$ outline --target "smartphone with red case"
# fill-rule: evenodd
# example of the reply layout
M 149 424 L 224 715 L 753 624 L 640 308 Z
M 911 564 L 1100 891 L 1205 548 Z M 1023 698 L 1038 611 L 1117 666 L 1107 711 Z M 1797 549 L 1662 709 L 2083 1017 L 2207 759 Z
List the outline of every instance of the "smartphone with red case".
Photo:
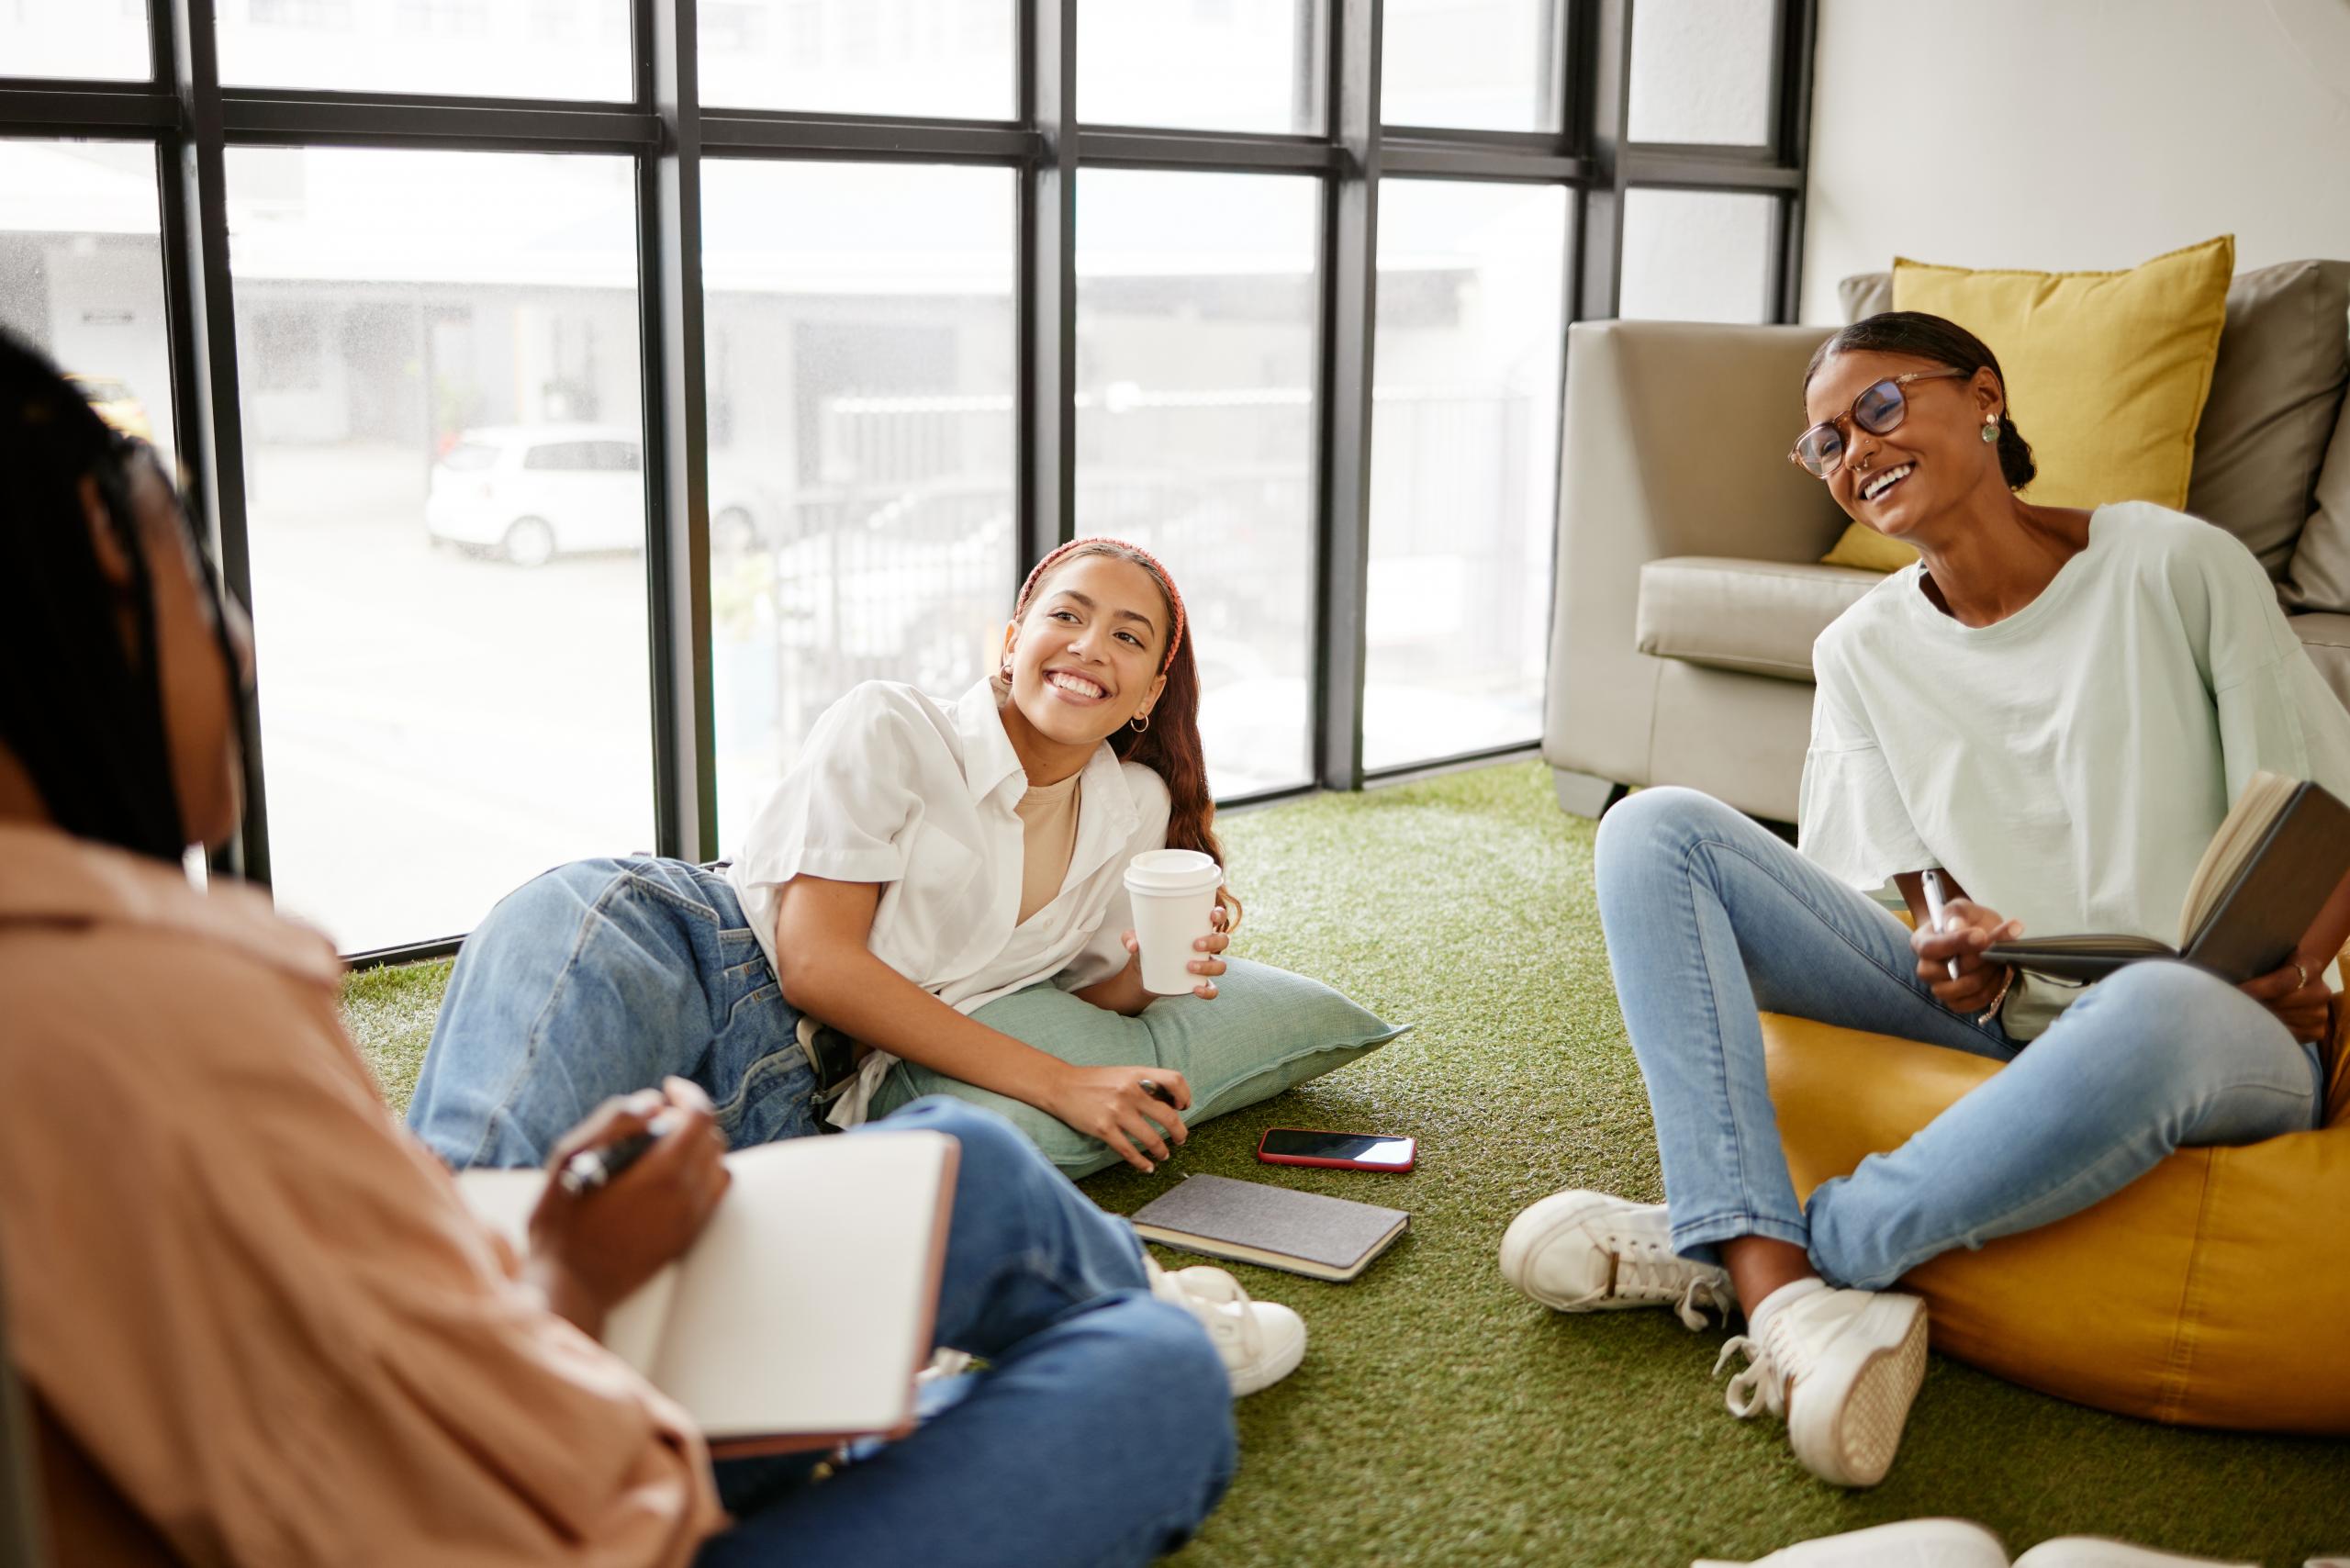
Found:
M 1266 1163 L 1404 1173 L 1415 1169 L 1416 1140 L 1407 1137 L 1352 1133 L 1288 1127 L 1269 1128 L 1260 1141 L 1257 1159 Z

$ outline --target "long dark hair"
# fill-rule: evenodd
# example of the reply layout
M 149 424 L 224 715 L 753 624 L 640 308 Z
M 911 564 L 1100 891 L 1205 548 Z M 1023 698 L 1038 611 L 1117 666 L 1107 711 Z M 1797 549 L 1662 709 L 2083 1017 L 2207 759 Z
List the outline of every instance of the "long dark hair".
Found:
M 0 577 L 9 601 L 0 615 L 0 739 L 28 773 L 50 817 L 67 833 L 176 863 L 186 845 L 162 715 L 152 583 L 130 498 L 129 449 L 39 352 L 0 330 Z M 95 481 L 118 545 L 132 565 L 133 646 L 127 651 L 118 627 L 118 599 L 101 572 L 80 489 L 84 477 Z
M 1070 561 L 1095 556 L 1126 561 L 1144 568 L 1158 589 L 1169 621 L 1170 648 L 1162 666 L 1166 683 L 1144 731 L 1123 725 L 1108 740 L 1114 756 L 1148 767 L 1165 781 L 1171 801 L 1167 846 L 1207 854 L 1222 867 L 1225 856 L 1213 826 L 1214 811 L 1198 726 L 1200 683 L 1181 597 L 1165 569 L 1150 553 L 1121 541 L 1095 537 L 1067 543 L 1045 558 L 1025 582 L 1013 611 L 1019 622 L 1050 574 Z M 1227 930 L 1237 928 L 1243 907 L 1227 887 L 1218 889 L 1218 901 L 1228 912 Z
M 1850 352 L 1885 353 L 1921 358 L 1970 375 L 1987 367 L 1999 382 L 2004 398 L 1998 426 L 1998 453 L 2004 480 L 2011 490 L 2023 488 L 2037 476 L 2032 453 L 2014 422 L 2003 372 L 1989 347 L 1962 326 L 1939 316 L 1915 311 L 1891 311 L 1871 316 L 1846 326 L 1822 343 L 1808 364 L 1804 378 L 1805 389 L 1830 355 Z

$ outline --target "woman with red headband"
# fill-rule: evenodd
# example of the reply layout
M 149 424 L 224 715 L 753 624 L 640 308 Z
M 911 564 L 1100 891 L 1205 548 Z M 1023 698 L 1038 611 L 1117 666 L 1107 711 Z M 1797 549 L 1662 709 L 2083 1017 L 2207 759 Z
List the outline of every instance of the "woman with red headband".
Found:
M 891 1061 L 903 1059 L 1040 1108 L 1148 1171 L 1185 1138 L 1191 1091 L 1181 1073 L 1151 1065 L 1080 1068 L 971 1017 L 983 1003 L 1046 980 L 1107 1010 L 1132 1014 L 1147 1005 L 1122 875 L 1136 852 L 1179 846 L 1221 858 L 1196 722 L 1198 682 L 1181 597 L 1160 564 L 1136 545 L 1093 538 L 1061 546 L 1030 574 L 1005 630 L 998 669 L 949 705 L 901 683 L 866 682 L 829 708 L 723 871 L 648 856 L 582 861 L 545 873 L 499 902 L 460 951 L 409 1112 L 410 1126 L 453 1167 L 543 1165 L 564 1132 L 603 1101 L 678 1075 L 708 1092 L 721 1129 L 737 1146 L 858 1124 Z M 1238 1394 L 1270 1384 L 1298 1364 L 1305 1331 L 1288 1308 L 1250 1302 L 1224 1271 L 1150 1269 L 1154 1289 L 1192 1307 L 1217 1341 Z M 1195 994 L 1212 999 L 1237 902 L 1221 893 L 1214 931 L 1197 942 Z

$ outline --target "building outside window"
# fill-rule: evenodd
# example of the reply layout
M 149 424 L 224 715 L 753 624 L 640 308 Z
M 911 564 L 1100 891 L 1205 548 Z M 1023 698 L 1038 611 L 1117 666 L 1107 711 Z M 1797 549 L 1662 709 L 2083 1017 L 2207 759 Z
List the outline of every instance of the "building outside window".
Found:
M 1591 162 L 1595 17 L 1553 0 L 1069 0 L 1073 37 L 1024 39 L 1015 0 L 700 0 L 699 231 L 673 235 L 645 134 L 628 0 L 221 0 L 218 54 L 227 134 L 225 198 L 234 364 L 190 356 L 241 416 L 218 460 L 240 483 L 219 526 L 243 565 L 259 644 L 261 796 L 245 847 L 284 903 L 361 955 L 443 945 L 532 870 L 585 854 L 721 852 L 795 759 L 817 714 L 860 679 L 902 679 L 949 698 L 985 671 L 1024 566 L 1071 532 L 1122 534 L 1167 559 L 1192 610 L 1212 786 L 1227 801 L 1523 748 L 1539 737 L 1567 321 L 1610 311 L 1769 320 L 1787 308 L 1785 229 L 1801 198 L 1778 112 L 1793 87 L 1782 43 L 1804 1 L 1639 0 L 1622 57 L 1631 136 L 1605 187 Z M 159 135 L 119 121 L 125 94 L 176 119 L 173 91 L 149 84 L 151 6 L 0 4 L 0 91 L 67 83 L 0 144 L 0 321 L 54 353 L 106 418 L 175 443 L 173 331 L 201 336 L 194 281 L 165 271 Z M 1333 143 L 1360 132 L 1331 68 L 1376 10 L 1383 28 L 1383 152 L 1375 185 Z M 699 308 L 698 408 L 681 426 L 659 254 L 686 256 Z M 1073 72 L 1081 131 L 1020 121 L 1041 72 Z M 686 602 L 710 627 L 699 658 L 674 656 Z M 699 465 L 700 513 L 675 505 L 684 465 Z

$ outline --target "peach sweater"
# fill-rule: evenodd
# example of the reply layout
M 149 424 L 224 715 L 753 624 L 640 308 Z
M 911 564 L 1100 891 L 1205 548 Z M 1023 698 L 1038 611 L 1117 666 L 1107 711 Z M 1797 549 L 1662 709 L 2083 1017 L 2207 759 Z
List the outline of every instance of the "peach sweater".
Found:
M 336 1017 L 339 962 L 322 937 L 278 919 L 256 891 L 232 885 L 198 894 L 174 868 L 37 828 L 0 825 L 0 1265 L 12 1355 L 33 1395 L 49 1448 L 87 1462 L 48 1466 L 59 1562 L 125 1532 L 91 1513 L 108 1488 L 182 1562 L 252 1564 L 682 1564 L 722 1522 L 702 1444 L 683 1413 L 518 1282 L 512 1253 L 475 1224 L 445 1171 L 395 1123 Z

